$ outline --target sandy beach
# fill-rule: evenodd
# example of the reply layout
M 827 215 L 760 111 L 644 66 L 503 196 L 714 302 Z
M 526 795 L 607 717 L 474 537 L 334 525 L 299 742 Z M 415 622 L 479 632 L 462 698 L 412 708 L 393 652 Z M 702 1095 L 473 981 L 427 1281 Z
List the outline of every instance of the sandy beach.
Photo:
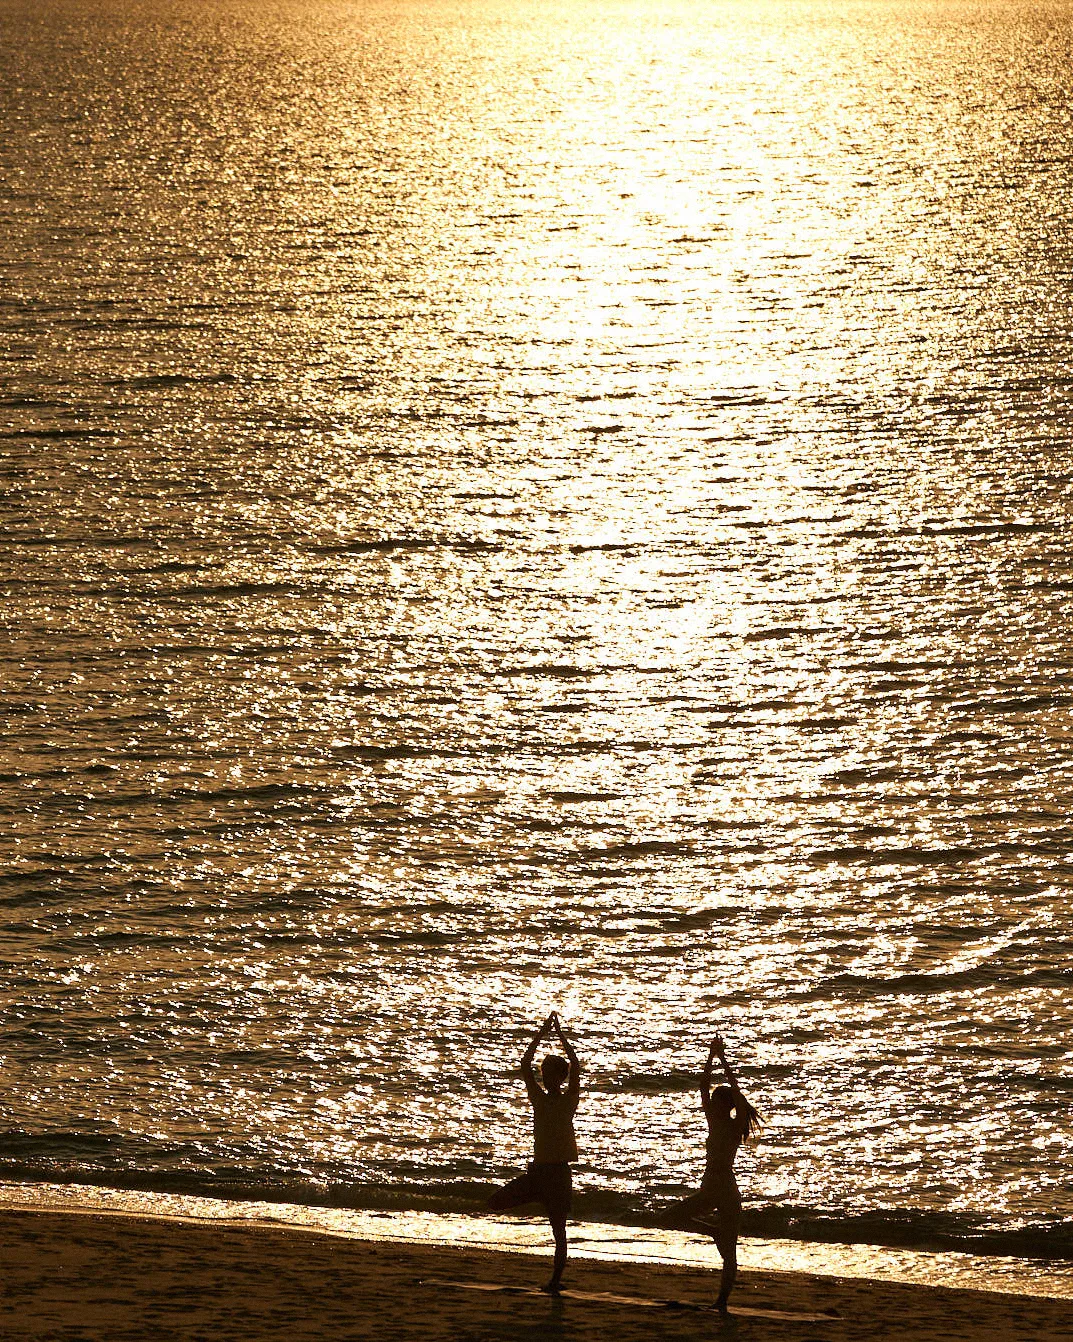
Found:
M 745 1339 L 829 1339 L 833 1342 L 912 1336 L 920 1342 L 1073 1338 L 1073 1307 L 1066 1301 L 792 1274 L 743 1272 L 733 1303 L 739 1313 L 725 1321 L 707 1308 L 716 1293 L 713 1275 L 693 1268 L 573 1260 L 566 1285 L 576 1292 L 679 1303 L 675 1306 L 569 1295 L 558 1301 L 536 1294 L 436 1285 L 441 1281 L 526 1287 L 540 1285 L 547 1264 L 531 1255 L 359 1241 L 288 1228 L 222 1225 L 93 1213 L 10 1210 L 0 1214 L 4 1266 L 0 1337 L 10 1339 L 98 1339 L 119 1342 L 165 1339 L 318 1342 L 327 1338 L 368 1342 L 518 1339 L 688 1339 L 717 1336 Z

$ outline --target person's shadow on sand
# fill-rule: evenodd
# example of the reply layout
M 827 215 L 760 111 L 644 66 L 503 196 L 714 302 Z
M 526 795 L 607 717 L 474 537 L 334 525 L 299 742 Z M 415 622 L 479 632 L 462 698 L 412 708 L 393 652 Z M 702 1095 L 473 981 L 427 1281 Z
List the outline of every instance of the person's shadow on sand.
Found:
M 509 1334 L 510 1342 L 570 1342 L 590 1334 L 586 1322 L 585 1308 L 578 1309 L 577 1302 L 573 1302 L 560 1296 L 549 1295 L 546 1311 L 527 1321 L 516 1319 L 511 1322 Z M 704 1336 L 710 1338 L 734 1339 L 739 1336 L 739 1321 L 733 1314 L 704 1319 Z M 653 1336 L 659 1336 L 658 1320 L 653 1318 Z
M 547 1298 L 547 1307 L 545 1311 L 533 1311 L 535 1316 L 532 1321 L 512 1320 L 509 1336 L 522 1342 L 543 1342 L 543 1339 L 566 1342 L 575 1335 L 575 1329 L 567 1327 L 566 1304 L 562 1297 L 549 1294 Z

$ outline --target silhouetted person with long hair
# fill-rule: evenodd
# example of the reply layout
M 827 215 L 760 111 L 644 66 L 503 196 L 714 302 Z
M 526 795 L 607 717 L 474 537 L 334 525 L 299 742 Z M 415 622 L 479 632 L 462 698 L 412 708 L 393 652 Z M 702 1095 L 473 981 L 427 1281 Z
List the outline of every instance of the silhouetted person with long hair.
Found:
M 671 1228 L 699 1230 L 711 1234 L 721 1255 L 723 1265 L 717 1305 L 722 1313 L 728 1312 L 728 1300 L 737 1275 L 737 1245 L 741 1213 L 741 1200 L 733 1170 L 737 1150 L 760 1126 L 760 1118 L 755 1108 L 744 1099 L 727 1058 L 723 1039 L 717 1034 L 710 1047 L 700 1086 L 701 1104 L 707 1120 L 706 1165 L 699 1191 L 673 1205 L 661 1216 L 661 1222 Z M 715 1060 L 721 1063 L 728 1084 L 711 1089 Z M 714 1212 L 710 1221 L 704 1214 Z
M 500 1212 L 533 1202 L 542 1204 L 552 1229 L 555 1245 L 553 1273 L 544 1290 L 552 1294 L 558 1294 L 567 1256 L 566 1222 L 571 1208 L 571 1164 L 578 1156 L 573 1121 L 579 1098 L 580 1069 L 576 1053 L 566 1036 L 556 1013 L 551 1013 L 533 1037 L 521 1060 L 521 1071 L 533 1110 L 534 1156 L 525 1173 L 511 1181 L 489 1198 L 487 1209 Z M 533 1065 L 536 1052 L 542 1037 L 553 1033 L 566 1055 L 548 1054 L 540 1066 L 541 1081 L 537 1080 Z

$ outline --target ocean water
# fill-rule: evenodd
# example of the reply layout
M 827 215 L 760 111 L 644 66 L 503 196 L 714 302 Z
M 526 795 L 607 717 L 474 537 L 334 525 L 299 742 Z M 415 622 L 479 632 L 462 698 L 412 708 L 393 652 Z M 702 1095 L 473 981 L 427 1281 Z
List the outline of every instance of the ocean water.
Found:
M 1073 8 L 1064 4 L 793 0 L 300 2 L 7 0 L 0 11 L 0 621 L 0 1177 L 371 1209 L 466 1212 L 526 1157 L 528 1118 L 515 1064 L 534 1023 L 555 1007 L 573 1029 L 585 1068 L 576 1205 L 580 1217 L 638 1225 L 699 1179 L 704 1147 L 694 1085 L 712 1031 L 721 1030 L 766 1127 L 738 1162 L 749 1235 L 1073 1257 L 1071 975 L 1073 304 Z

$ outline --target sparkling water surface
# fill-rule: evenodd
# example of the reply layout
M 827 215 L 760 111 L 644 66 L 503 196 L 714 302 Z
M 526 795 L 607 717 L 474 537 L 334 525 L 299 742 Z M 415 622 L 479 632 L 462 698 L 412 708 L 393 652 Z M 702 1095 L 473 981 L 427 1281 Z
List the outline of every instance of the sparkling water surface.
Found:
M 750 1232 L 1073 1254 L 1071 1003 L 1071 430 L 1073 31 L 1071 5 L 742 0 L 401 3 L 7 2 L 0 14 L 1 605 L 0 1174 L 362 1206 L 471 1208 L 526 1155 L 529 1121 L 515 1066 L 531 1026 L 554 1006 L 575 1030 L 585 1070 L 578 1214 L 636 1221 L 698 1179 L 703 1156 L 694 1080 L 713 1029 L 722 1029 L 766 1128 L 739 1164 Z

